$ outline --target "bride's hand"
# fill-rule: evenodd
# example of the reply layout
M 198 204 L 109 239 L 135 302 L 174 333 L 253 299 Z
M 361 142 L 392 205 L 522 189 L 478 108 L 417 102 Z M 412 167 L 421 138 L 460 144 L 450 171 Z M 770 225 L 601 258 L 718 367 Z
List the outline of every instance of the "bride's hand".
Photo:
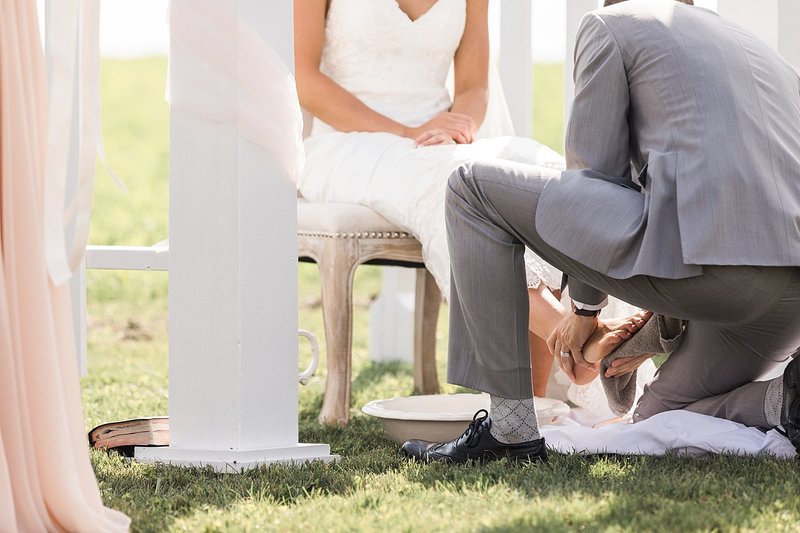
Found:
M 472 143 L 477 132 L 477 127 L 473 118 L 469 115 L 459 113 L 447 112 L 443 112 L 433 118 L 419 127 L 409 128 L 407 136 L 416 139 L 426 132 L 432 130 L 441 130 L 448 135 L 455 142 L 461 144 L 468 144 Z
M 455 144 L 455 141 L 444 131 L 440 129 L 432 129 L 425 132 L 415 139 L 415 143 L 418 147 L 438 145 L 449 144 Z

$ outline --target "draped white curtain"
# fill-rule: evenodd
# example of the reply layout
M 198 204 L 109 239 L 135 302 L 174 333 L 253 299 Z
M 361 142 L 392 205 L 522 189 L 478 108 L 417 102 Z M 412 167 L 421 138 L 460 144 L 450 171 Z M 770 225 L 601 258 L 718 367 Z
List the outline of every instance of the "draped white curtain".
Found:
M 88 238 L 96 151 L 100 144 L 99 97 L 99 0 L 53 0 L 48 3 L 46 42 L 48 57 L 49 84 L 47 146 L 44 197 L 44 228 L 46 261 L 51 278 L 56 285 L 66 282 L 81 263 Z M 73 134 L 77 135 L 77 164 L 70 165 L 70 151 Z M 77 121 L 77 132 L 72 128 Z
M 104 508 L 89 460 L 72 335 L 69 288 L 64 284 L 79 255 L 73 249 L 84 245 L 88 221 L 87 195 L 90 203 L 93 148 L 80 151 L 80 186 L 69 186 L 66 173 L 73 92 L 78 35 L 83 35 L 81 49 L 91 48 L 96 35 L 85 34 L 96 21 L 96 0 L 54 0 L 54 15 L 48 40 L 56 55 L 51 69 L 53 84 L 48 102 L 44 62 L 39 34 L 35 0 L 0 0 L 0 407 L 0 531 L 125 531 L 130 521 L 124 514 Z M 89 90 L 80 94 L 82 102 L 96 103 L 96 93 Z M 76 228 L 76 235 L 68 247 L 64 229 L 69 226 Z M 86 138 L 94 135 L 91 125 L 83 121 L 80 129 Z M 79 33 L 78 19 L 85 21 Z M 71 190 L 82 191 L 77 195 L 67 194 Z

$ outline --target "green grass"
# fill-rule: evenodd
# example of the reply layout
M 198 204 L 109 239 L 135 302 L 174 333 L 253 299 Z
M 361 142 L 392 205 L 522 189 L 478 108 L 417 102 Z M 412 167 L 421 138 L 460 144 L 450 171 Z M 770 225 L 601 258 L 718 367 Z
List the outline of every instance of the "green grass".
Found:
M 538 64 L 533 68 L 533 137 L 554 150 L 562 154 L 564 153 L 564 133 L 563 122 L 564 110 L 563 93 L 564 89 L 563 78 L 563 64 Z
M 126 462 L 116 455 L 91 452 L 105 503 L 131 515 L 135 531 L 249 531 L 253 530 L 526 531 L 602 530 L 615 531 L 800 531 L 800 462 L 726 457 L 701 459 L 552 456 L 548 465 L 520 466 L 501 463 L 448 468 L 438 465 L 418 465 L 403 460 L 376 421 L 360 414 L 359 407 L 371 399 L 412 393 L 411 367 L 406 364 L 372 364 L 368 356 L 368 304 L 380 289 L 380 269 L 364 266 L 357 272 L 352 413 L 351 426 L 343 429 L 322 428 L 316 422 L 325 376 L 325 362 L 307 387 L 300 387 L 300 441 L 329 443 L 342 460 L 334 465 L 311 464 L 300 468 L 276 467 L 232 475 Z M 166 277 L 165 273 L 109 272 L 89 272 L 89 373 L 82 381 L 87 426 L 126 417 L 165 414 L 168 404 Z M 166 62 L 161 59 L 103 62 L 104 128 L 109 161 L 131 190 L 126 196 L 102 176 L 98 178 L 92 241 L 107 244 L 150 244 L 167 237 L 167 109 L 163 99 Z M 535 69 L 537 95 L 560 95 L 536 100 L 537 136 L 555 149 L 561 146 L 560 66 L 546 66 Z M 314 265 L 299 265 L 300 325 L 322 336 L 318 278 Z M 440 318 L 438 353 L 440 376 L 444 375 L 447 307 Z M 301 352 L 301 368 L 309 356 Z

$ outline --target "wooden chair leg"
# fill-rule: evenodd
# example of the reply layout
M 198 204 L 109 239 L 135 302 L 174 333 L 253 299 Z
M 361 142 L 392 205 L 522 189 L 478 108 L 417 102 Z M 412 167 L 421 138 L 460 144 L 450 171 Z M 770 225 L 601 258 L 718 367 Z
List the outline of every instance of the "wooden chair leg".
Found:
M 325 247 L 319 262 L 327 358 L 327 377 L 324 397 L 319 419 L 320 424 L 344 426 L 349 422 L 352 356 L 353 306 L 352 288 L 354 272 L 357 266 L 357 256 L 347 244 L 341 241 L 331 240 Z
M 416 392 L 422 394 L 435 394 L 439 392 L 439 386 L 436 365 L 436 331 L 438 315 L 441 302 L 441 293 L 431 273 L 426 268 L 417 269 L 416 282 L 414 344 L 414 387 Z

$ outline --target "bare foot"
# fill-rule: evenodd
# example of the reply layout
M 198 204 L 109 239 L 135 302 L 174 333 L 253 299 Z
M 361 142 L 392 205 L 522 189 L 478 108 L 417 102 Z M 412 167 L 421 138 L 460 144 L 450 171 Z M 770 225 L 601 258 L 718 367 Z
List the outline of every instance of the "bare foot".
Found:
M 594 333 L 590 336 L 583 348 L 583 356 L 587 363 L 595 364 L 612 352 L 620 345 L 635 334 L 651 318 L 653 313 L 649 311 L 642 311 L 626 318 L 603 321 L 598 322 L 598 326 Z

